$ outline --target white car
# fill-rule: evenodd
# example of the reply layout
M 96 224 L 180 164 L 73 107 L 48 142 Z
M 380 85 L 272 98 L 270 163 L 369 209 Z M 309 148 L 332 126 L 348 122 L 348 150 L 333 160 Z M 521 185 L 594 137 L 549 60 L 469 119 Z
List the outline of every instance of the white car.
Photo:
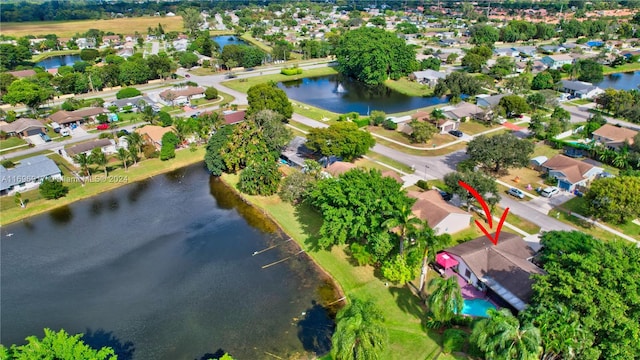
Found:
M 540 195 L 544 197 L 549 198 L 559 193 L 559 189 L 556 187 L 547 187 L 540 192 Z

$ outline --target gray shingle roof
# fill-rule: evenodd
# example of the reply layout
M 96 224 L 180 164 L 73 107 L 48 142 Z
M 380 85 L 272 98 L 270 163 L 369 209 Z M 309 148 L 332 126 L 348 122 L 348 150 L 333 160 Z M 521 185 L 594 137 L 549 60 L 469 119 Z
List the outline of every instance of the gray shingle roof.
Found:
M 30 158 L 24 159 L 13 169 L 6 169 L 0 165 L 0 191 L 2 191 L 19 184 L 41 180 L 47 177 L 57 175 L 61 173 L 54 161 L 42 155 L 38 155 Z

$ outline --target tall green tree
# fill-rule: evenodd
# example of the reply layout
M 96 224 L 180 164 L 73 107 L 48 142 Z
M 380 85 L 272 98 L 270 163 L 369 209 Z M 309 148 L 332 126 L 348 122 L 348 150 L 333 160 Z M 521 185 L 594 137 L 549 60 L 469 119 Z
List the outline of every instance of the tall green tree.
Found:
M 630 220 L 640 217 L 640 177 L 630 176 L 621 176 L 613 178 L 607 178 L 595 180 L 591 185 L 585 196 L 585 200 L 587 204 L 588 213 L 597 218 L 607 221 L 612 221 L 622 224 Z
M 74 160 L 80 167 L 82 172 L 83 171 L 84 172 L 86 176 L 91 176 L 89 166 L 91 164 L 91 160 L 89 156 L 88 155 L 84 153 L 79 153 L 81 154 L 77 154 L 74 158 Z
M 190 33 L 194 34 L 198 32 L 200 27 L 203 23 L 202 15 L 197 7 L 188 7 L 183 10 L 181 14 L 183 21 L 184 28 L 190 32 Z
M 484 24 L 485 25 L 478 24 L 471 29 L 471 36 L 470 43 L 477 45 L 486 45 L 492 47 L 495 42 L 499 40 L 499 33 L 497 29 L 493 26 Z
M 106 156 L 102 151 L 100 148 L 94 148 L 91 152 L 89 158 L 92 164 L 103 167 L 105 174 L 105 176 L 108 176 L 108 160 Z
M 578 80 L 587 82 L 596 83 L 602 81 L 604 77 L 603 72 L 603 65 L 592 59 L 583 59 L 578 61 L 576 65 L 578 70 Z
M 98 350 L 92 348 L 87 345 L 81 340 L 82 334 L 70 335 L 63 330 L 56 332 L 46 328 L 44 330 L 45 335 L 41 340 L 35 336 L 30 336 L 26 338 L 27 344 L 19 346 L 13 344 L 9 350 L 0 345 L 0 355 L 3 355 L 2 359 L 12 360 L 31 359 L 78 359 L 107 360 L 116 360 L 117 358 L 113 349 L 105 346 Z
M 160 160 L 164 160 L 163 161 L 171 159 L 175 157 L 175 151 L 176 147 L 180 142 L 178 135 L 174 132 L 171 131 L 164 134 L 161 141 L 162 143 L 160 153 Z
M 359 157 L 367 153 L 371 147 L 375 146 L 375 141 L 370 133 L 359 130 L 358 126 L 352 122 L 341 122 L 331 125 L 327 128 L 315 128 L 310 130 L 307 136 L 307 141 L 305 145 L 312 150 L 320 153 L 325 156 L 340 156 L 346 161 L 350 161 Z
M 143 140 L 140 134 L 136 132 L 132 132 L 126 136 L 128 146 L 128 150 L 131 156 L 131 158 L 134 162 L 134 165 L 136 165 L 138 160 L 138 155 L 142 152 Z
M 389 78 L 397 79 L 410 73 L 418 68 L 415 51 L 412 47 L 408 46 L 404 40 L 399 38 L 396 34 L 377 28 L 361 27 L 355 30 L 348 31 L 342 35 L 335 51 L 338 63 L 338 71 L 344 75 L 355 78 L 369 85 L 379 85 Z
M 53 98 L 54 92 L 50 85 L 45 85 L 34 80 L 26 79 L 20 79 L 12 82 L 7 88 L 7 92 L 3 97 L 4 101 L 14 106 L 20 102 L 35 111 L 48 100 Z
M 63 183 L 62 181 L 58 180 L 47 179 L 43 179 L 39 187 L 39 191 L 42 196 L 46 199 L 57 199 L 66 196 L 69 190 Z
M 445 183 L 453 193 L 458 195 L 463 200 L 466 202 L 468 212 L 470 209 L 472 204 L 480 205 L 477 201 L 466 189 L 459 185 L 460 180 L 466 183 L 476 190 L 483 198 L 488 205 L 492 207 L 496 205 L 500 200 L 499 191 L 496 183 L 494 179 L 480 172 L 474 171 L 466 171 L 464 172 L 455 172 L 445 175 L 444 179 Z
M 247 117 L 257 113 L 262 110 L 272 110 L 282 115 L 286 119 L 290 119 L 293 112 L 292 106 L 285 92 L 277 87 L 277 86 L 273 81 L 268 83 L 263 83 L 252 86 L 247 92 L 247 99 L 249 107 L 247 111 Z
M 421 220 L 413 215 L 411 204 L 407 203 L 408 204 L 403 204 L 401 208 L 397 210 L 395 216 L 385 221 L 383 225 L 398 236 L 399 240 L 399 254 L 404 256 L 404 248 L 410 234 L 415 233 L 419 225 L 423 225 Z
M 498 360 L 537 360 L 542 352 L 540 330 L 530 324 L 521 324 L 518 319 L 511 314 L 510 310 L 505 308 L 500 310 L 490 309 L 488 312 L 490 318 L 482 320 L 474 326 L 471 338 L 471 341 L 475 343 L 477 347 L 485 353 L 486 358 Z
M 463 300 L 460 287 L 456 276 L 452 276 L 446 279 L 438 276 L 432 279 L 429 283 L 429 285 L 432 289 L 427 300 L 427 304 L 430 312 L 432 314 L 435 321 L 444 324 L 450 321 L 454 316 L 462 311 L 463 305 Z
M 277 192 L 282 176 L 278 168 L 279 166 L 275 159 L 271 159 L 266 161 L 251 161 L 241 173 L 238 185 L 238 189 L 245 194 L 252 195 L 269 196 L 274 194 Z
M 434 95 L 438 96 L 442 96 L 448 93 L 453 97 L 458 97 L 463 94 L 471 96 L 478 94 L 483 86 L 477 78 L 468 74 L 461 72 L 453 72 L 444 79 L 439 80 L 434 89 Z
M 130 155 L 126 148 L 122 147 L 120 148 L 118 148 L 117 152 L 116 156 L 117 154 L 118 159 L 122 161 L 123 162 L 123 166 L 126 172 L 127 170 L 127 163 L 130 158 Z
M 223 126 L 211 136 L 207 144 L 205 156 L 205 164 L 210 173 L 215 176 L 219 176 L 228 169 L 227 168 L 222 155 L 221 150 L 227 147 L 227 145 L 233 132 L 233 127 L 229 126 Z
M 372 301 L 365 301 L 358 299 L 353 299 L 350 303 L 337 313 L 336 320 L 337 327 L 332 339 L 332 357 L 336 360 L 375 360 L 382 359 L 382 355 L 388 346 L 388 336 L 382 313 Z
M 529 106 L 525 100 L 525 99 L 519 96 L 515 95 L 507 95 L 500 99 L 499 106 L 505 109 L 506 113 L 510 116 L 522 114 L 530 110 Z
M 467 152 L 471 161 L 488 169 L 496 173 L 511 167 L 522 167 L 527 166 L 531 155 L 534 149 L 534 145 L 530 141 L 518 139 L 515 135 L 508 133 L 490 137 L 482 135 L 470 141 L 467 148 Z M 509 151 L 504 151 L 504 149 L 509 149 Z

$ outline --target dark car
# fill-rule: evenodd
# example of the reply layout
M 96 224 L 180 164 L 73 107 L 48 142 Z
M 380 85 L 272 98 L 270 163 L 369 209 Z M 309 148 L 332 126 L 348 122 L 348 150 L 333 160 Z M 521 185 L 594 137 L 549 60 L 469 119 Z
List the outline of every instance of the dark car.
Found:
M 190 74 L 185 74 L 186 79 L 187 78 L 190 78 Z
M 452 194 L 448 193 L 444 191 L 439 191 L 440 194 L 444 201 L 450 201 L 452 198 Z
M 43 141 L 48 142 L 52 141 L 51 140 L 51 139 L 48 135 L 44 133 L 40 133 L 40 135 Z
M 464 135 L 462 131 L 458 130 L 452 130 L 448 132 L 450 133 L 448 134 L 450 134 L 456 137 L 462 137 Z

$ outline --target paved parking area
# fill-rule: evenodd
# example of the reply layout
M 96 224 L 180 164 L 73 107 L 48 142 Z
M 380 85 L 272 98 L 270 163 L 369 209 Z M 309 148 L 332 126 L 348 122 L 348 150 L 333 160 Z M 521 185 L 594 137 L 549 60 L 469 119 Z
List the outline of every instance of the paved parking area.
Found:
M 31 135 L 33 136 L 28 136 L 26 139 L 26 141 L 32 144 L 37 146 L 38 145 L 44 144 L 45 142 L 41 137 L 40 135 Z

